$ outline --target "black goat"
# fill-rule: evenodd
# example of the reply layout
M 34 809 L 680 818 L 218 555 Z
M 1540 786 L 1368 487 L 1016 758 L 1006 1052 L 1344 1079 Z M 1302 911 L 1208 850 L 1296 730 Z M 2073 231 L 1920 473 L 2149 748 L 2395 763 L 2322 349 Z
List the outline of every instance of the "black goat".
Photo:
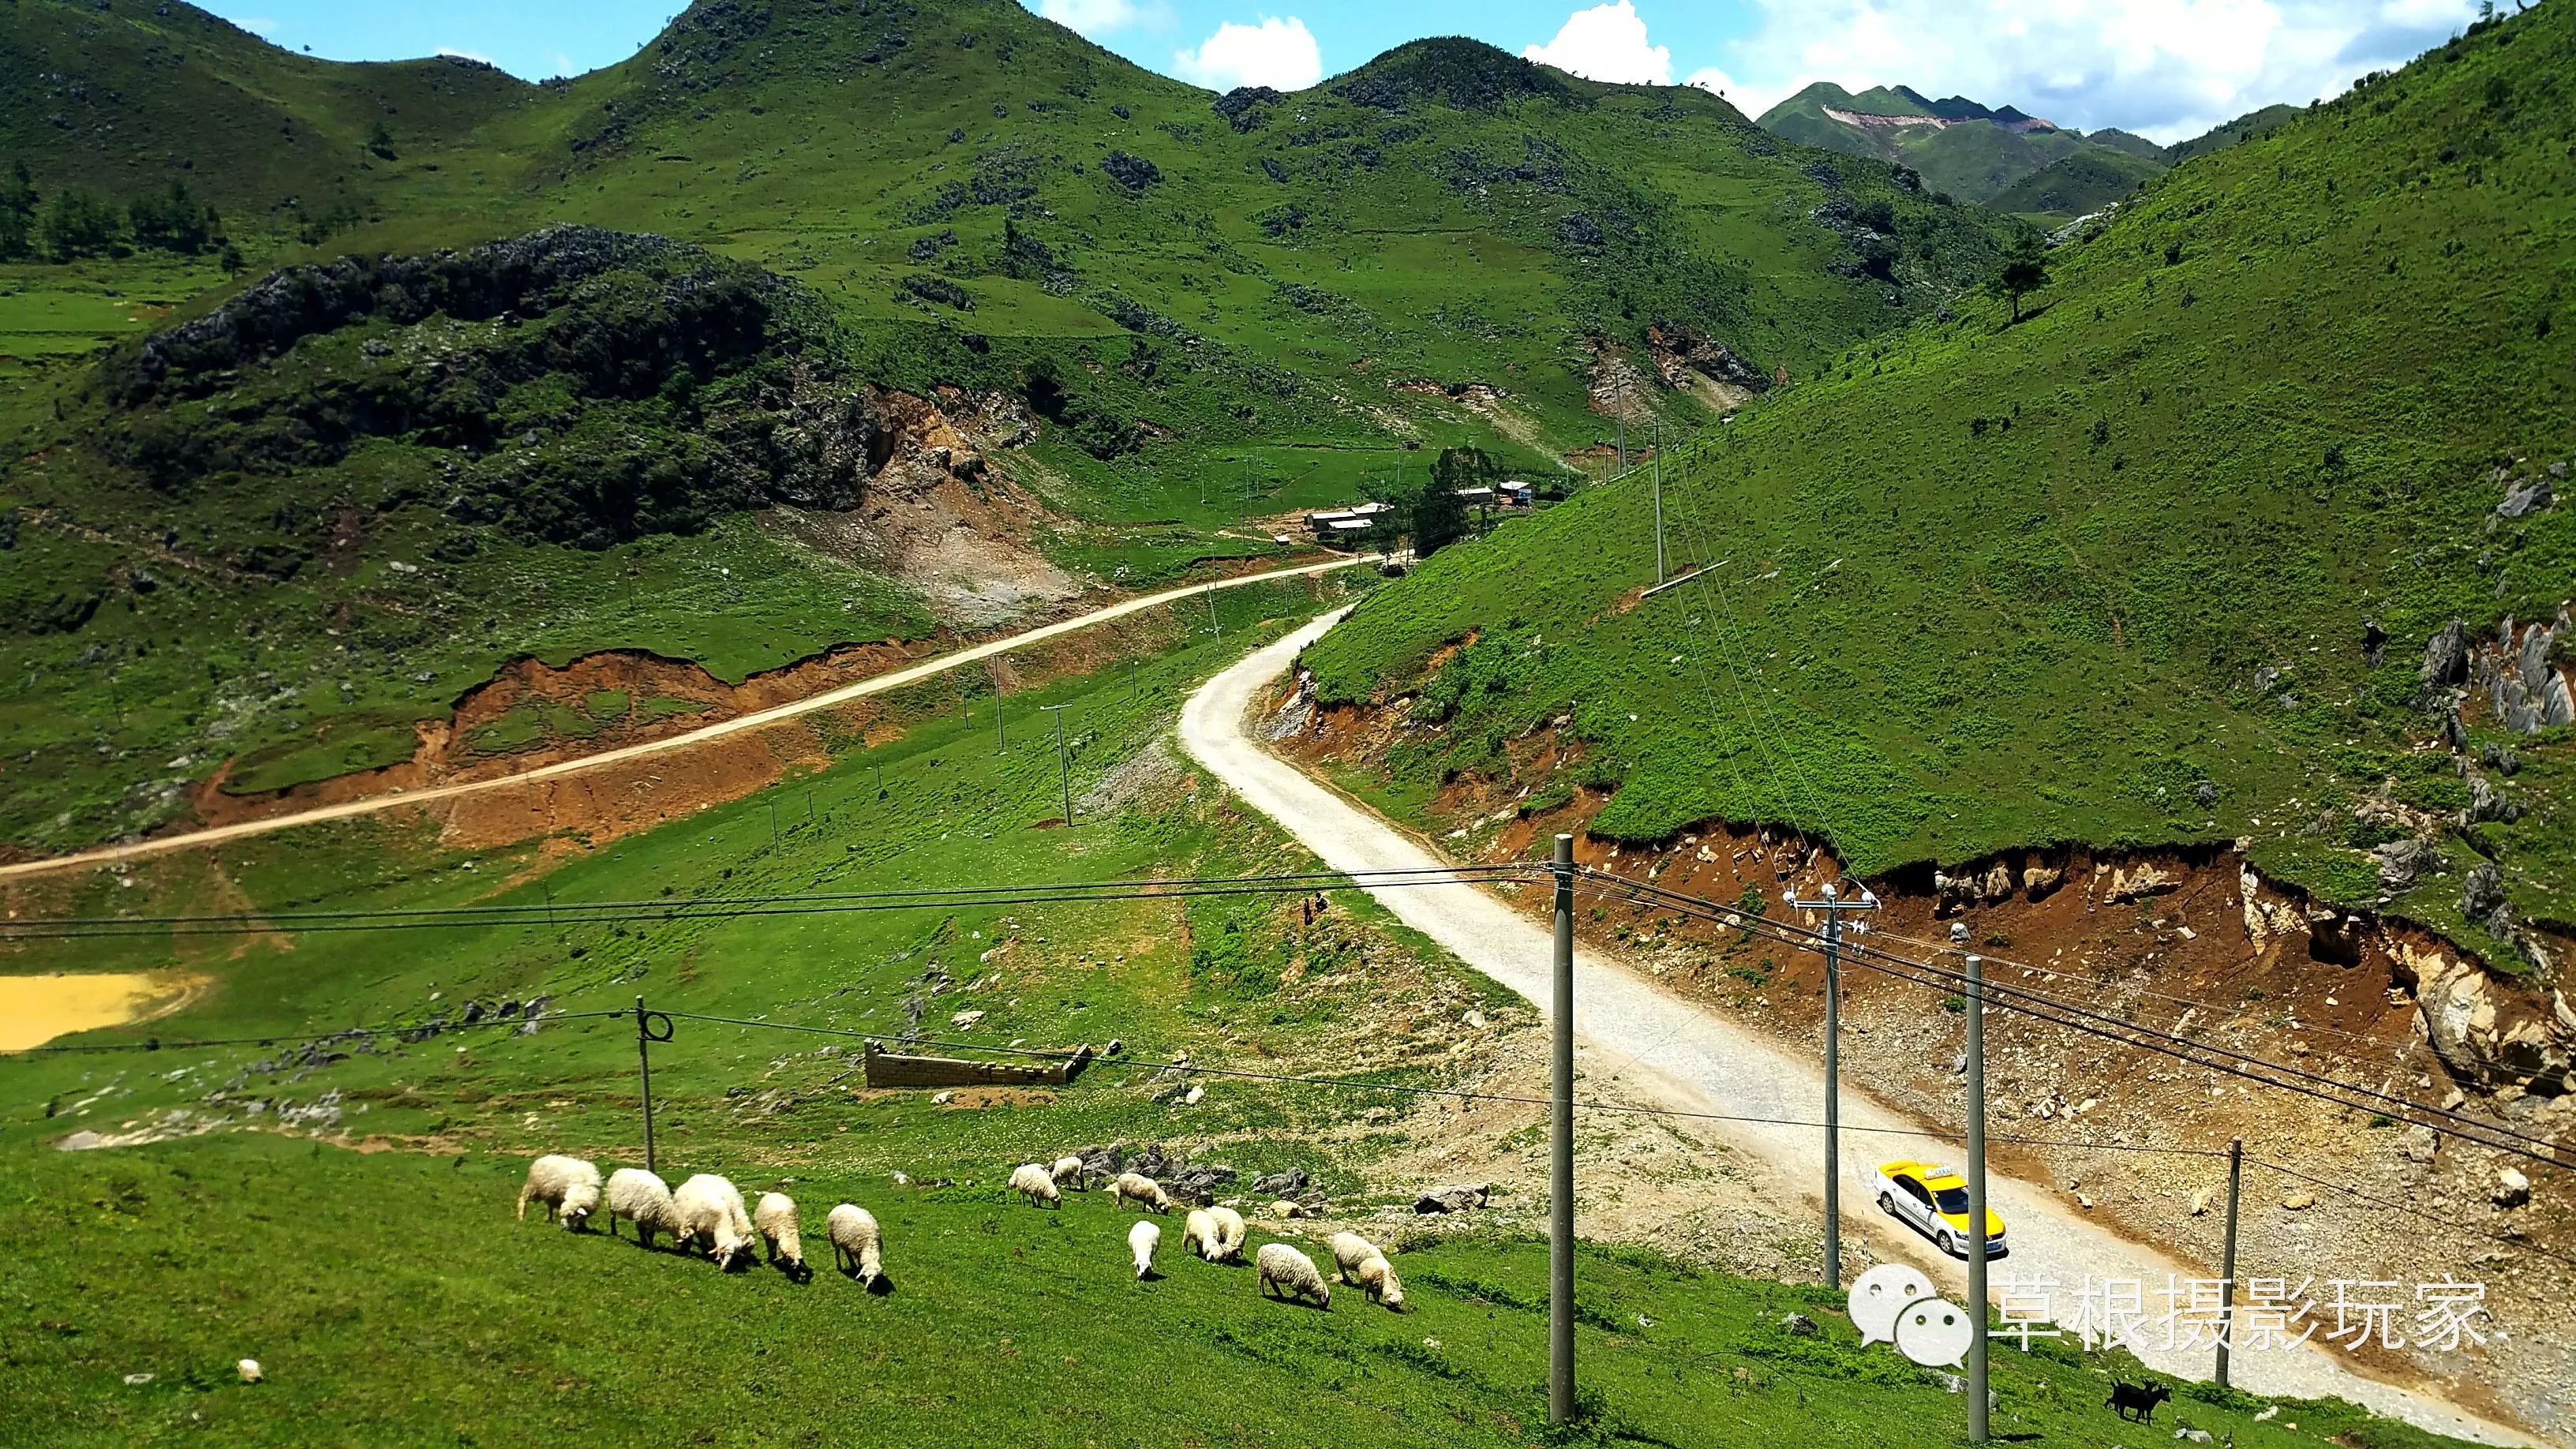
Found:
M 2158 1383 L 2135 1385 L 2115 1380 L 2106 1406 L 2114 1407 L 2121 1417 L 2143 1423 L 2151 1423 L 2155 1407 L 2171 1397 L 2171 1387 Z

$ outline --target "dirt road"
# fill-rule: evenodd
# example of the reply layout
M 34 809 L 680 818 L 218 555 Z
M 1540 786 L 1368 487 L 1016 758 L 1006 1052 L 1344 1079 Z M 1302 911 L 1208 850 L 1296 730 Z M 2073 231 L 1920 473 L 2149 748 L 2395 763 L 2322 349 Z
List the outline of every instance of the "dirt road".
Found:
M 633 759 L 677 751 L 918 682 L 954 668 L 1032 646 L 1112 620 L 1208 592 L 1324 573 L 1372 560 L 1353 557 L 1220 580 L 1128 599 L 1093 611 L 688 732 L 558 762 L 518 773 L 411 791 L 402 791 L 219 827 L 150 838 L 69 855 L 0 865 L 0 881 L 201 847 L 327 821 L 357 817 L 402 807 L 414 807 L 482 792 L 509 789 Z
M 1661 1084 L 1669 1105 L 1682 1110 L 1813 1122 L 1822 1114 L 1822 1074 L 1817 1064 L 1756 1033 L 1661 991 L 1594 951 L 1578 947 L 1576 1000 L 1587 1073 L 1623 1075 Z M 1347 871 L 1418 869 L 1443 863 L 1430 849 L 1264 750 L 1247 732 L 1246 710 L 1300 651 L 1341 617 L 1336 612 L 1266 647 L 1214 678 L 1185 705 L 1179 735 L 1188 753 L 1329 865 Z M 2168 1274 L 2184 1282 L 2209 1272 L 2108 1232 L 2066 1207 L 2049 1187 L 1997 1175 L 1989 1178 L 1994 1208 L 2007 1220 L 2012 1253 L 1992 1268 L 1995 1279 L 2055 1280 L 2058 1317 L 2068 1316 L 2078 1284 L 2116 1280 L 2148 1283 L 2147 1314 L 2160 1313 Z M 1552 944 L 1542 923 L 1476 886 L 1387 888 L 1376 893 L 1390 911 L 1464 961 L 1546 1009 Z M 2464 1410 L 2433 1391 L 2402 1388 L 2356 1374 L 2336 1350 L 2313 1347 L 2236 1353 L 2233 1381 L 2239 1388 L 2270 1396 L 2341 1397 L 2434 1431 L 2501 1445 L 2538 1443 L 2527 1435 Z M 1851 1220 L 1877 1214 L 1863 1175 L 1878 1161 L 1900 1158 L 1957 1161 L 1957 1145 L 1914 1134 L 1924 1126 L 1845 1088 L 1845 1213 Z M 1769 1164 L 1789 1182 L 1815 1182 L 1822 1172 L 1822 1146 L 1813 1128 L 1707 1121 L 1696 1125 Z M 2169 1350 L 2152 1343 L 2131 1345 L 2157 1370 L 2203 1380 L 2213 1372 L 2209 1350 Z M 1965 1266 L 1943 1259 L 1933 1280 L 1954 1297 L 1964 1293 Z

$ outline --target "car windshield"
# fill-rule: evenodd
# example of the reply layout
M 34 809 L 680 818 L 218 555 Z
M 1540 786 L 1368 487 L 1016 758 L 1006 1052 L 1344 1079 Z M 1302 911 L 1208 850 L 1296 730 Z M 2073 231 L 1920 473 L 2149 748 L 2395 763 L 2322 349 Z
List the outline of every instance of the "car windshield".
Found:
M 1965 1214 L 1969 1207 L 1968 1195 L 1963 1188 L 1951 1187 L 1937 1189 L 1936 1200 L 1939 1211 L 1946 1214 Z

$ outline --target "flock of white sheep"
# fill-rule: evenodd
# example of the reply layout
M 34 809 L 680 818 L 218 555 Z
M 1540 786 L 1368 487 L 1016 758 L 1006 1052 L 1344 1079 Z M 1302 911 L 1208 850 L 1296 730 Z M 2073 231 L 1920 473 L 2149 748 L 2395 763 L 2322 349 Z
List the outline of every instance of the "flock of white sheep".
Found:
M 687 1178 L 675 1192 L 651 1171 L 623 1167 L 605 1178 L 590 1161 L 551 1153 L 532 1162 L 516 1208 L 522 1221 L 529 1203 L 540 1203 L 568 1229 L 581 1229 L 605 1202 L 609 1234 L 615 1238 L 619 1219 L 633 1223 L 640 1243 L 650 1249 L 657 1235 L 669 1233 L 678 1249 L 689 1252 L 704 1250 L 727 1270 L 751 1251 L 755 1235 L 766 1247 L 770 1262 L 797 1277 L 806 1276 L 797 1206 L 780 1192 L 765 1193 L 748 1213 L 741 1192 L 725 1177 L 705 1173 Z M 883 1278 L 881 1228 L 872 1214 L 855 1204 L 841 1203 L 826 1216 L 826 1236 L 834 1248 L 834 1267 L 846 1267 L 873 1290 Z
M 727 1270 L 751 1251 L 756 1233 L 771 1262 L 796 1277 L 805 1275 L 797 1206 L 787 1195 L 769 1191 L 747 1213 L 741 1192 L 721 1175 L 692 1175 L 675 1192 L 652 1172 L 624 1167 L 605 1177 L 587 1160 L 552 1153 L 533 1161 L 516 1207 L 521 1220 L 530 1202 L 544 1204 L 551 1219 L 578 1231 L 605 1205 L 612 1238 L 621 1219 L 632 1222 L 645 1248 L 666 1232 L 682 1252 L 704 1251 Z M 1307 1253 L 1285 1242 L 1269 1242 L 1254 1253 L 1257 1290 L 1271 1296 L 1330 1307 L 1331 1287 Z M 825 1219 L 836 1268 L 847 1268 L 872 1290 L 883 1280 L 882 1233 L 874 1216 L 855 1204 L 841 1203 Z M 1340 1283 L 1361 1288 L 1371 1300 L 1401 1311 L 1403 1288 L 1382 1250 L 1357 1233 L 1343 1231 L 1328 1239 Z M 1185 1249 L 1208 1263 L 1239 1262 L 1249 1234 L 1245 1218 L 1231 1207 L 1188 1209 L 1182 1241 Z M 1013 1171 L 1008 1186 L 1035 1206 L 1060 1207 L 1063 1190 L 1090 1187 L 1083 1158 L 1065 1155 L 1051 1164 L 1024 1163 Z M 1130 1170 L 1107 1181 L 1118 1204 L 1167 1216 L 1179 1203 L 1156 1181 Z M 1126 1234 L 1137 1278 L 1150 1278 L 1162 1227 L 1142 1218 Z M 1288 1218 L 1304 1215 L 1297 1203 L 1273 1203 L 1273 1216 Z

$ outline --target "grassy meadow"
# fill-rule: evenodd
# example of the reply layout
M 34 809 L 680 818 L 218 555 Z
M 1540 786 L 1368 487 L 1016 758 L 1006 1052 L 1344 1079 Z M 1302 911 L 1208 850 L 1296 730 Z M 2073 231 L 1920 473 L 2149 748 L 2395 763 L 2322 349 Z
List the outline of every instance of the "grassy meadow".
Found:
M 1417 1132 L 1401 1092 L 1207 1077 L 1198 1103 L 1167 1100 L 1182 1081 L 1135 1064 L 1172 1059 L 1394 1086 L 1447 1084 L 1480 1058 L 1437 1049 L 1467 1010 L 1524 1031 L 1532 1014 L 1347 892 L 1311 927 L 1290 901 L 1260 896 L 656 921 L 660 899 L 1304 869 L 1307 859 L 1164 753 L 1179 699 L 1241 648 L 1336 600 L 1330 583 L 1218 595 L 1222 639 L 1178 605 L 1134 659 L 1010 698 L 1010 749 L 999 749 L 989 701 L 932 681 L 891 705 L 901 738 L 844 745 L 827 768 L 635 836 L 463 852 L 403 822 L 320 827 L 13 894 L 20 917 L 637 902 L 613 924 L 476 930 L 279 928 L 254 935 L 17 943 L 9 971 L 158 967 L 205 977 L 208 988 L 178 1015 L 61 1042 L 163 1041 L 156 1053 L 48 1052 L 0 1058 L 0 1228 L 35 1249 L 0 1262 L 0 1440 L 31 1443 L 308 1442 L 487 1444 L 575 1434 L 717 1443 L 1170 1442 L 1253 1445 L 1641 1443 L 1681 1446 L 1960 1443 L 1960 1402 L 1941 1376 L 1859 1344 L 1828 1294 L 1718 1275 L 1639 1250 L 1587 1245 L 1578 1258 L 1583 1421 L 1545 1427 L 1545 1244 L 1503 1230 L 1395 1238 L 1409 1311 L 1393 1314 L 1344 1289 L 1327 1312 L 1263 1300 L 1250 1269 L 1191 1261 L 1168 1219 L 1155 1280 L 1136 1282 L 1122 1241 L 1130 1218 L 1094 1191 L 1037 1211 L 1006 1192 L 1009 1165 L 1095 1142 L 1154 1143 L 1253 1173 L 1303 1167 L 1346 1216 L 1402 1209 L 1365 1171 Z M 814 1279 L 740 1271 L 509 1217 L 527 1156 L 572 1149 L 611 1167 L 640 1161 L 632 1021 L 579 1017 L 641 997 L 680 1016 L 653 1060 L 660 1162 L 666 1177 L 711 1170 L 802 1203 Z M 1122 1038 L 1127 1049 L 1060 1090 L 930 1093 L 853 1091 L 855 1040 L 701 1021 L 704 1016 L 1040 1045 Z M 2100 1444 L 2109 1375 L 2135 1366 L 2046 1343 L 1997 1356 L 1998 1427 L 2030 1443 Z M 2291 1404 L 2263 1423 L 2255 1400 L 2184 1396 L 2179 1418 L 2257 1449 L 2331 1443 L 2405 1449 L 2441 1442 L 2338 1405 Z M 567 1019 L 300 1050 L 298 1037 L 539 996 Z M 874 1296 L 830 1271 L 819 1219 L 842 1199 L 866 1205 L 884 1224 L 889 1292 Z M 1078 818 L 1063 828 L 1054 740 L 1035 707 L 1065 705 Z M 53 1146 L 69 1131 L 151 1131 L 198 1133 L 77 1153 Z

